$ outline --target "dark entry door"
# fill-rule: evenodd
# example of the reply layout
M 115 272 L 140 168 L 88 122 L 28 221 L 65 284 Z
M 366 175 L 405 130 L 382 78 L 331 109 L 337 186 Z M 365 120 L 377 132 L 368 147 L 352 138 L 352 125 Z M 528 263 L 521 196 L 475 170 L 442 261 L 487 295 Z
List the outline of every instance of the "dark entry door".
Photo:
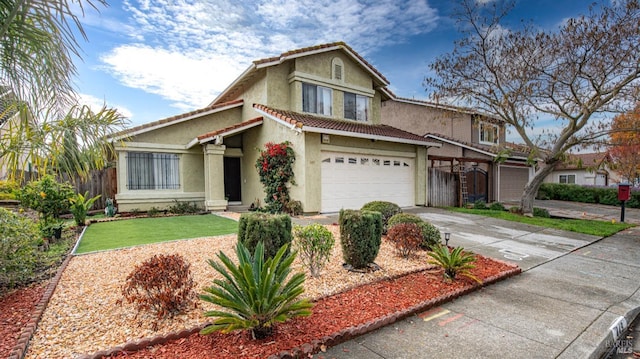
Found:
M 233 202 L 237 202 L 241 201 L 241 173 L 240 158 L 236 157 L 224 157 L 224 181 L 225 195 L 228 201 Z
M 488 201 L 488 183 L 487 172 L 477 167 L 473 167 L 466 172 L 469 203 L 473 203 L 479 200 Z

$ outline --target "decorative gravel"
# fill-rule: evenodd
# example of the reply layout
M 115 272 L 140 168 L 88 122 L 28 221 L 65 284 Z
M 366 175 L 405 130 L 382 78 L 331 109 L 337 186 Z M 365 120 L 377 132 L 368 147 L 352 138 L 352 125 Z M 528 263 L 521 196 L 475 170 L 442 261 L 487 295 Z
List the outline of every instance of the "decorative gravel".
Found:
M 185 313 L 160 322 L 154 327 L 155 317 L 143 314 L 136 316 L 137 312 L 131 304 L 117 304 L 122 297 L 121 289 L 126 277 L 136 265 L 156 254 L 180 254 L 189 261 L 198 293 L 211 284 L 217 273 L 206 263 L 207 259 L 213 259 L 220 250 L 234 259 L 236 235 L 220 236 L 168 242 L 77 256 L 72 259 L 64 273 L 30 343 L 26 358 L 73 358 L 82 354 L 89 354 L 133 340 L 193 327 L 206 322 L 203 312 L 212 309 L 214 305 L 198 300 L 197 307 Z M 385 277 L 391 277 L 429 267 L 426 252 L 418 252 L 414 258 L 408 260 L 397 257 L 392 246 L 384 239 L 376 262 L 382 269 L 369 273 L 349 272 L 342 267 L 342 258 L 338 226 L 327 226 L 332 232 L 336 241 L 331 260 L 318 279 L 308 275 L 305 284 L 305 297 L 315 299 Z M 294 264 L 294 271 L 306 271 L 297 258 Z

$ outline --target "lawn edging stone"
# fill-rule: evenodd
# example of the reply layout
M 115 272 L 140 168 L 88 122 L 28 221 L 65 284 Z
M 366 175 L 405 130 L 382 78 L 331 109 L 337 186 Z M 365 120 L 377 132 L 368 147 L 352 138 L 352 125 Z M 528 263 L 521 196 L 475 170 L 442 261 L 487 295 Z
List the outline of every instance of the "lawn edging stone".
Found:
M 7 359 L 22 359 L 26 353 L 29 342 L 35 332 L 37 325 L 41 318 L 61 278 L 63 273 L 73 256 L 69 253 L 58 269 L 55 276 L 48 283 L 47 287 L 30 318 L 26 326 L 22 330 L 17 343 L 12 350 Z

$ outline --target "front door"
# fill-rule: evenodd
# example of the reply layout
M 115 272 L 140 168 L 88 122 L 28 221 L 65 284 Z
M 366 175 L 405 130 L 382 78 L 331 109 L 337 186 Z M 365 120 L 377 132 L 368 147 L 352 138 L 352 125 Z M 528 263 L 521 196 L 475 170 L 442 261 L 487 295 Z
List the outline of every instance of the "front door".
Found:
M 467 182 L 469 203 L 473 203 L 479 200 L 486 202 L 488 201 L 488 187 L 487 172 L 481 169 L 476 167 L 471 167 L 465 174 L 467 178 Z
M 241 158 L 237 157 L 224 157 L 224 180 L 225 196 L 229 202 L 241 202 Z

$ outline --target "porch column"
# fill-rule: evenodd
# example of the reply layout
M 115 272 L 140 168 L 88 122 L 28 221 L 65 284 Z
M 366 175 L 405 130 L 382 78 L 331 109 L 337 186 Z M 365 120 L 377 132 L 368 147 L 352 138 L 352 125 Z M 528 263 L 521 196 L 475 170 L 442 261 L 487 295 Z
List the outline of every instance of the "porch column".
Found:
M 228 202 L 225 198 L 224 185 L 224 162 L 223 157 L 226 146 L 221 145 L 208 144 L 204 146 L 204 153 L 205 195 L 205 209 L 208 211 L 217 211 L 226 210 Z

